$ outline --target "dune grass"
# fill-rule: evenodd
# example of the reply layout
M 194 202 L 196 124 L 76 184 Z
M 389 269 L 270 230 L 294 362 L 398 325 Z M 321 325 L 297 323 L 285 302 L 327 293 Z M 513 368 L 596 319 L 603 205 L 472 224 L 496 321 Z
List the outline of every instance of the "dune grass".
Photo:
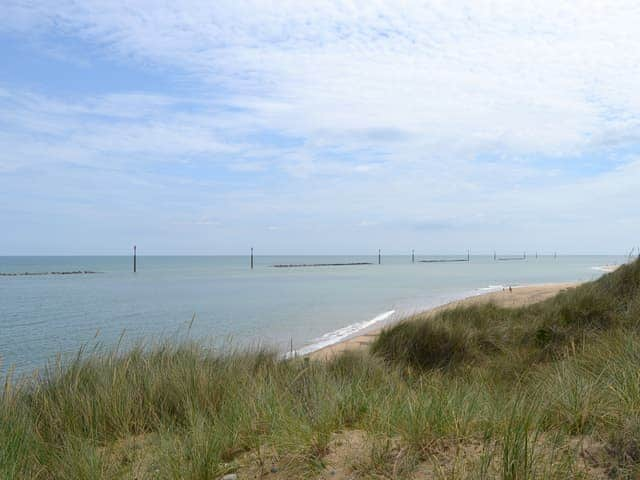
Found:
M 305 359 L 280 360 L 275 353 L 264 350 L 220 352 L 189 342 L 166 343 L 119 352 L 95 351 L 50 367 L 37 376 L 4 382 L 0 400 L 0 478 L 61 478 L 216 479 L 232 471 L 240 478 L 382 478 L 564 479 L 569 478 L 636 478 L 640 471 L 640 267 L 637 261 L 599 279 L 532 306 L 513 309 L 485 305 L 447 310 L 431 318 L 417 317 L 386 330 L 373 346 L 372 353 L 348 353 L 324 363 Z

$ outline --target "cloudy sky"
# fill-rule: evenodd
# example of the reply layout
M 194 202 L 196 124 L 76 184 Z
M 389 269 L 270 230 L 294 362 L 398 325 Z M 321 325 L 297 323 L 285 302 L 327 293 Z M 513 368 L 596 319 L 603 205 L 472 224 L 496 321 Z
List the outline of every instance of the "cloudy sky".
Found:
M 640 241 L 640 4 L 635 1 L 431 1 L 215 1 L 151 2 L 2 0 L 0 27 L 0 254 L 126 254 L 135 242 L 141 252 L 157 254 L 244 254 L 252 244 L 259 253 L 321 253 L 430 252 L 505 252 L 626 253 Z

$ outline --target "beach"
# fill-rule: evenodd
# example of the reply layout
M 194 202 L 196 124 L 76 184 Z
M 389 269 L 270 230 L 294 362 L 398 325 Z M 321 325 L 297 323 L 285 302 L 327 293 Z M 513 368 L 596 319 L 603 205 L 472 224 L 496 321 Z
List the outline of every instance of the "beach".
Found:
M 513 287 L 511 291 L 507 288 L 498 291 L 488 292 L 483 294 L 470 296 L 463 299 L 450 302 L 440 306 L 417 313 L 408 318 L 421 317 L 428 317 L 444 310 L 464 306 L 474 305 L 492 302 L 499 306 L 506 307 L 519 307 L 543 301 L 561 292 L 581 284 L 577 282 L 564 282 L 535 285 L 519 286 Z M 407 319 L 406 317 L 400 317 L 389 323 L 379 324 L 374 326 L 365 332 L 312 352 L 308 356 L 313 359 L 322 360 L 330 359 L 345 351 L 356 351 L 366 349 L 372 344 L 383 329 Z M 613 271 L 615 266 L 607 266 L 607 271 Z
M 640 2 L 417 2 L 321 0 L 305 2 L 193 2 L 8 0 L 2 3 L 0 91 L 0 308 L 0 480 L 640 480 L 640 210 L 637 205 L 640 176 L 640 92 L 631 87 L 640 76 Z
M 510 290 L 507 286 L 497 291 L 489 291 L 479 294 L 475 294 L 434 307 L 408 316 L 392 317 L 391 321 L 378 323 L 358 334 L 345 338 L 340 341 L 309 353 L 309 357 L 315 359 L 330 359 L 345 351 L 356 351 L 365 349 L 373 343 L 382 330 L 407 319 L 418 317 L 425 318 L 436 314 L 441 311 L 453 308 L 487 303 L 491 302 L 502 307 L 520 307 L 536 303 L 552 297 L 558 293 L 577 286 L 585 282 L 556 282 L 542 284 L 513 286 Z M 621 264 L 607 264 L 605 265 L 592 267 L 593 270 L 609 274 L 619 268 Z

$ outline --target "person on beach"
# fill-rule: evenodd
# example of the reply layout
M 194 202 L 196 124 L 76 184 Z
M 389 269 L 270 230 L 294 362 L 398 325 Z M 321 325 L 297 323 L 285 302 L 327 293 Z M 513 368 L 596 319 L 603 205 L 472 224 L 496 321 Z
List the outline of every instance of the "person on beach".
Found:
M 510 285 L 508 289 L 511 294 L 512 292 L 512 288 Z

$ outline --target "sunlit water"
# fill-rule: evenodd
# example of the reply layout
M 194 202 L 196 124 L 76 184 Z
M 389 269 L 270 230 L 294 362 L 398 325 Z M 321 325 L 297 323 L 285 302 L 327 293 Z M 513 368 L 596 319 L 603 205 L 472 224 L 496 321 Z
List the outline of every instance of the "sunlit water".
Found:
M 595 279 L 604 272 L 596 267 L 623 262 L 626 258 L 611 256 L 569 256 L 529 258 L 525 261 L 495 261 L 489 256 L 472 256 L 469 263 L 412 263 L 409 256 L 383 257 L 382 265 L 377 265 L 377 257 L 255 257 L 255 268 L 251 271 L 247 257 L 138 257 L 138 272 L 132 273 L 131 257 L 0 257 L 0 272 L 40 272 L 90 270 L 102 273 L 86 275 L 0 276 L 0 374 L 11 365 L 20 373 L 43 365 L 57 354 L 75 352 L 83 344 L 115 345 L 124 331 L 125 343 L 148 338 L 157 339 L 185 332 L 193 319 L 189 336 L 212 344 L 267 345 L 285 352 L 292 348 L 305 352 L 406 314 L 502 286 Z M 271 265 L 283 263 L 338 263 L 343 262 L 369 262 L 373 265 L 278 269 Z

